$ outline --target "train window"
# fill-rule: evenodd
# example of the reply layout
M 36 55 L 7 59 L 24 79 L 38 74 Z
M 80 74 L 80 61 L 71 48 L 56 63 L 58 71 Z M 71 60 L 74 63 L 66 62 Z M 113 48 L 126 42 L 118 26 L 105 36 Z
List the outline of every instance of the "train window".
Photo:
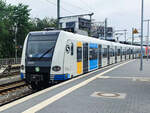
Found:
M 89 58 L 90 60 L 95 59 L 97 59 L 98 53 L 98 48 L 91 48 L 89 49 L 90 53 Z
M 97 59 L 98 57 L 98 52 L 99 52 L 98 48 L 95 48 L 95 57 L 93 58 Z
M 131 50 L 130 47 L 127 51 L 128 54 L 131 54 Z
M 103 58 L 107 58 L 107 53 L 108 55 L 107 49 L 108 48 L 103 48 Z
M 121 54 L 121 50 L 119 48 L 117 53 L 119 53 L 116 55 L 120 56 Z
M 111 47 L 109 53 L 110 57 L 112 57 L 116 54 L 114 54 L 114 49 L 112 48 Z
M 127 54 L 129 54 L 129 49 L 127 49 Z
M 123 49 L 123 55 L 126 55 L 126 51 L 127 50 Z
M 73 55 L 74 51 L 73 47 L 74 48 L 73 43 L 71 43 L 71 44 L 71 55 Z
M 77 62 L 81 62 L 82 60 L 82 47 L 77 47 Z

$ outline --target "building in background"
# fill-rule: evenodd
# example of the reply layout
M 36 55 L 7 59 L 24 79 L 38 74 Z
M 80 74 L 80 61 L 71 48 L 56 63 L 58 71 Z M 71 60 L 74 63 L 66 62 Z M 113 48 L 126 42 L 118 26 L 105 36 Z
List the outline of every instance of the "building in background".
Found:
M 98 24 L 100 25 L 96 24 L 93 24 L 92 27 L 92 33 L 91 33 L 93 37 L 99 38 L 100 39 L 109 40 L 113 40 L 113 28 L 111 27 L 105 27 L 105 25 L 101 24 L 102 25 Z M 105 30 L 106 30 L 106 31 L 105 32 Z M 105 35 L 105 33 L 106 33 L 106 34 Z
M 113 28 L 111 27 L 106 27 L 105 22 L 91 22 L 91 20 L 86 18 L 83 17 L 85 16 L 68 16 L 64 17 L 61 17 L 59 21 L 60 21 L 59 25 L 60 29 L 64 29 L 63 30 L 79 34 L 89 36 L 93 36 L 91 37 L 102 39 L 109 40 L 113 40 Z
M 79 34 L 88 36 L 90 29 L 90 22 L 91 24 L 90 20 L 82 17 L 76 16 L 70 16 L 68 17 L 61 17 L 60 20 L 60 29 L 62 29 L 66 31 L 68 31 Z

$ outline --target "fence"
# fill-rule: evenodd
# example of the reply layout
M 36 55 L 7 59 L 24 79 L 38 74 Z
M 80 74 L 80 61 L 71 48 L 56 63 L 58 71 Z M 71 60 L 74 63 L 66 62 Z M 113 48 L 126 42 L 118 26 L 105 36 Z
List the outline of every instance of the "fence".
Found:
M 0 59 L 0 65 L 5 65 L 12 64 L 10 65 L 16 64 L 20 64 L 21 62 L 21 58 L 16 58 L 18 59 L 14 58 L 8 58 L 6 59 Z

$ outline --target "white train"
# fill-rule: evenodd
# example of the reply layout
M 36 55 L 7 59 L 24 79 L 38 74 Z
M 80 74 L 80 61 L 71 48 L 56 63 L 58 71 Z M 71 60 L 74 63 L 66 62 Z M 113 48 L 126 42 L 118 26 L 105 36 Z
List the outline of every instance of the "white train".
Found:
M 128 45 L 112 42 L 107 41 L 80 35 L 71 33 L 70 32 L 60 31 L 40 31 L 38 32 L 30 32 L 26 38 L 24 44 L 22 55 L 21 66 L 21 77 L 23 80 L 24 78 L 27 83 L 31 85 L 33 89 L 46 86 L 50 83 L 57 81 L 63 81 L 74 77 L 102 67 L 110 65 L 119 62 L 139 57 L 140 53 L 140 47 L 138 46 L 134 46 Z M 145 47 L 144 50 L 145 52 Z

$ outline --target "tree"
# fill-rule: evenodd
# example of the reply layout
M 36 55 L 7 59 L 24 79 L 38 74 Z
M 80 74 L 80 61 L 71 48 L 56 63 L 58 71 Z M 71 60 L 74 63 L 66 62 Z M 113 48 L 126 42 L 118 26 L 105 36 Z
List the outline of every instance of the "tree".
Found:
M 22 50 L 23 49 L 19 47 L 23 47 L 24 40 L 27 34 L 31 31 L 40 31 L 44 29 L 44 28 L 51 27 L 56 27 L 56 19 L 51 18 L 47 18 L 47 17 L 43 19 L 35 18 L 31 19 L 30 16 L 30 11 L 31 11 L 28 6 L 29 5 L 17 4 L 19 5 L 14 5 L 8 4 L 8 5 L 2 0 L 0 0 L 0 58 L 10 58 L 15 57 L 15 48 L 17 47 L 18 53 L 18 57 L 21 57 Z M 15 39 L 15 28 L 17 28 L 16 36 L 16 41 Z M 17 41 L 17 45 L 16 47 L 14 42 Z
M 53 27 L 51 28 L 56 28 L 57 23 L 56 25 L 57 21 L 57 20 L 52 18 L 45 17 L 44 19 L 35 18 L 31 19 L 32 29 L 30 30 L 35 31 L 40 31 L 45 29 L 43 28 Z

